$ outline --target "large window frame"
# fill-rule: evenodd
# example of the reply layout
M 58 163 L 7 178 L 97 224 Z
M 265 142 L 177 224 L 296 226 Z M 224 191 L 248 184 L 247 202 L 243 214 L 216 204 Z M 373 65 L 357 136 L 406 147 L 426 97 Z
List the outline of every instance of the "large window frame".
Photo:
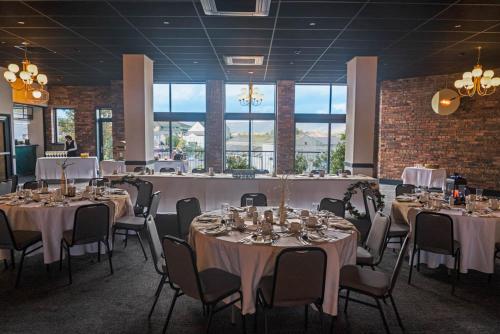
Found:
M 76 114 L 76 110 L 75 108 L 67 107 L 56 107 L 52 108 L 52 115 L 53 129 L 52 134 L 53 132 L 52 144 L 64 144 L 64 140 L 63 142 L 58 141 L 59 133 L 59 132 L 58 111 L 67 110 L 72 110 L 74 114 Z M 74 140 L 76 136 L 76 122 L 74 118 L 73 122 L 74 132 L 75 132 L 72 136 Z
M 206 82 L 191 82 L 187 83 L 167 82 L 157 82 L 154 84 L 168 85 L 169 92 L 168 93 L 168 111 L 159 111 L 155 112 L 153 109 L 153 118 L 154 122 L 168 122 L 169 132 L 169 136 L 168 140 L 169 154 L 172 154 L 173 148 L 172 122 L 202 122 L 206 128 L 206 124 L 207 100 L 205 95 L 205 112 L 172 112 L 172 85 L 179 85 L 184 84 L 189 85 L 196 84 L 200 84 L 204 85 L 206 90 Z M 203 155 L 203 165 L 206 169 L 206 139 L 204 140 Z M 205 131 L 205 139 L 206 137 L 206 129 Z
M 298 113 L 295 109 L 294 118 L 294 171 L 296 167 L 297 156 L 296 143 L 297 123 L 317 123 L 328 124 L 328 133 L 327 156 L 327 166 L 326 173 L 336 172 L 334 171 L 330 171 L 332 150 L 331 143 L 331 132 L 332 124 L 346 124 L 346 114 L 332 113 L 332 107 L 333 87 L 338 86 L 347 86 L 339 84 L 331 83 L 327 84 L 315 83 L 309 84 L 296 84 L 296 86 L 317 85 L 329 85 L 329 91 L 328 114 L 306 113 Z
M 274 113 L 268 113 L 258 112 L 252 113 L 252 106 L 250 102 L 248 106 L 248 112 L 231 112 L 227 110 L 227 103 L 225 103 L 224 118 L 224 145 L 223 160 L 224 171 L 228 171 L 230 170 L 227 166 L 227 152 L 239 152 L 241 151 L 227 150 L 226 145 L 227 144 L 226 135 L 227 128 L 226 121 L 248 121 L 248 148 L 247 152 L 248 156 L 247 169 L 253 169 L 252 164 L 252 152 L 261 152 L 266 153 L 266 151 L 253 151 L 252 149 L 253 121 L 274 121 L 273 152 L 272 156 L 273 158 L 273 166 L 276 170 L 276 131 L 277 133 L 276 124 L 276 117 L 277 107 L 276 102 L 277 88 L 276 83 L 256 83 L 251 83 L 255 86 L 262 86 L 266 85 L 274 87 Z M 225 85 L 246 85 L 249 90 L 249 82 L 226 82 Z

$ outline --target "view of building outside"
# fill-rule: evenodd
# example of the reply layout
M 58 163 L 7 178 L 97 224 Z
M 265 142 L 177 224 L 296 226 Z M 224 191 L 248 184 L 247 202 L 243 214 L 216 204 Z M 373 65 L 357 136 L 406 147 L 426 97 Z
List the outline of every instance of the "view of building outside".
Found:
M 56 134 L 55 142 L 60 143 L 65 143 L 65 136 L 68 135 L 72 136 L 72 138 L 75 138 L 75 109 L 59 108 L 54 109 L 55 115 L 55 124 Z

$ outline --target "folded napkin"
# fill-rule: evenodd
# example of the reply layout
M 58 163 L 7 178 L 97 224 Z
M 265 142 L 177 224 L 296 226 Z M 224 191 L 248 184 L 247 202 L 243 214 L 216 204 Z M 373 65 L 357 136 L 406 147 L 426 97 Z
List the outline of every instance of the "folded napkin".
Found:
M 347 231 L 352 231 L 356 233 L 357 233 L 358 239 L 360 239 L 361 235 L 358 229 L 351 223 L 346 220 L 340 221 L 336 220 L 332 222 L 330 220 L 328 225 L 332 228 Z

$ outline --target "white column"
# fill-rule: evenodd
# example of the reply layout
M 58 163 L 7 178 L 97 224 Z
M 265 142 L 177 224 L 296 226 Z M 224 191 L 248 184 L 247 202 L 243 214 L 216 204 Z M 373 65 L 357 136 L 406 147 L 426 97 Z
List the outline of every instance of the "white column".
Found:
M 374 145 L 375 135 L 376 90 L 377 80 L 377 57 L 355 57 L 347 63 L 347 104 L 346 127 L 346 146 L 345 163 L 346 169 L 350 170 L 353 174 L 361 173 L 366 175 L 373 176 L 374 172 L 374 159 L 375 149 Z
M 144 55 L 123 55 L 123 87 L 125 138 L 126 142 L 125 149 L 125 158 L 128 171 L 137 166 L 148 166 L 154 163 L 153 156 L 153 61 Z

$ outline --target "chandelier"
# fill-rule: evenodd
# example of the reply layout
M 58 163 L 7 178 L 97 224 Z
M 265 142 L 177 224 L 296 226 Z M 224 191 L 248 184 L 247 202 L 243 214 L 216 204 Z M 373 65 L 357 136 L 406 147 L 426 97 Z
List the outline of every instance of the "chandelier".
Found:
M 18 90 L 16 91 L 24 90 L 25 97 L 28 102 L 37 103 L 46 103 L 49 99 L 49 94 L 45 87 L 48 81 L 47 76 L 38 72 L 38 67 L 30 62 L 27 57 L 27 42 L 22 42 L 25 47 L 25 54 L 24 59 L 22 62 L 22 69 L 18 65 L 13 63 L 8 65 L 8 70 L 4 72 L 4 77 L 10 84 L 13 90 Z
M 494 72 L 491 70 L 485 70 L 483 73 L 482 65 L 479 64 L 480 59 L 481 47 L 478 47 L 478 52 L 477 63 L 474 67 L 472 71 L 463 73 L 463 78 L 454 82 L 454 85 L 458 92 L 462 96 L 467 96 L 471 97 L 477 93 L 480 96 L 484 96 L 494 94 L 496 87 L 500 85 L 500 77 L 494 77 Z
M 260 106 L 264 99 L 264 94 L 260 93 L 258 88 L 253 85 L 251 78 L 250 79 L 249 84 L 249 88 L 243 88 L 241 89 L 241 93 L 238 98 L 239 103 L 243 106 L 247 106 L 251 104 L 253 106 Z M 249 72 L 249 74 L 253 74 L 253 72 Z

